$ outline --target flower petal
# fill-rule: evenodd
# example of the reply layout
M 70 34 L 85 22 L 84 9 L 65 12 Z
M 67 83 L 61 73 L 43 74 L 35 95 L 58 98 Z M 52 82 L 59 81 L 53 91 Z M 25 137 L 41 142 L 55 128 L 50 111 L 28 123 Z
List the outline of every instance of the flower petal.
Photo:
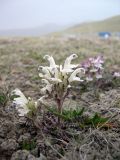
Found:
M 85 73 L 85 72 L 84 68 L 77 68 L 70 76 L 68 80 L 69 82 L 76 81 L 83 81 L 81 78 L 76 76 L 78 73 Z
M 48 60 L 50 64 L 50 68 L 54 68 L 58 66 L 55 64 L 55 61 L 53 57 L 48 55 L 46 55 L 45 54 L 44 59 Z
M 68 69 L 77 67 L 79 65 L 72 65 L 71 62 L 72 60 L 77 58 L 78 56 L 75 54 L 74 54 L 70 55 L 70 56 L 66 58 L 64 65 L 64 69 Z

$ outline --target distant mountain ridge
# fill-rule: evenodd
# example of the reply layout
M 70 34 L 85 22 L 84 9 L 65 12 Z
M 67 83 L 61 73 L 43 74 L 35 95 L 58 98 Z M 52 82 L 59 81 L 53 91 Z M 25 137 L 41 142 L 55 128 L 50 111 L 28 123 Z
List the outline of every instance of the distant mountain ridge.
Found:
M 87 33 L 100 32 L 104 31 L 113 32 L 120 32 L 120 15 L 119 15 L 117 16 L 116 16 L 100 21 L 91 22 L 87 23 L 80 24 L 72 27 L 66 30 L 65 31 L 65 32 L 70 33 Z
M 54 24 L 50 23 L 52 24 L 48 24 L 38 27 L 34 28 L 22 29 L 14 29 L 4 30 L 0 30 L 0 36 L 39 36 L 48 34 L 53 32 L 57 32 L 61 30 L 67 28 L 64 26 L 62 26 Z

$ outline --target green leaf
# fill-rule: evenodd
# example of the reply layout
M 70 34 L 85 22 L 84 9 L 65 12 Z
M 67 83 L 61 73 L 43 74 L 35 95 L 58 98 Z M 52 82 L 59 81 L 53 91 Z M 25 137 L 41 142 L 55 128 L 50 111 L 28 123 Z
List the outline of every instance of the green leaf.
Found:
M 53 113 L 55 115 L 63 119 L 64 120 L 68 121 L 69 120 L 73 120 L 77 118 L 83 114 L 84 110 L 84 108 L 80 109 L 80 108 L 75 109 L 77 110 L 73 109 L 67 110 L 64 109 L 62 112 L 62 114 L 59 113 L 56 109 L 50 108 L 49 107 L 49 111 Z
M 6 103 L 8 98 L 7 95 L 3 94 L 0 94 L 0 105 L 4 106 Z
M 36 144 L 34 140 L 30 140 L 32 141 L 23 141 L 21 144 L 21 148 L 27 150 L 31 150 L 35 148 L 36 146 Z
M 108 121 L 109 118 L 103 117 L 101 117 L 98 113 L 94 113 L 96 114 L 91 118 L 86 119 L 86 122 L 84 122 L 88 125 L 91 124 L 95 126 L 100 125 L 98 124 L 103 124 Z

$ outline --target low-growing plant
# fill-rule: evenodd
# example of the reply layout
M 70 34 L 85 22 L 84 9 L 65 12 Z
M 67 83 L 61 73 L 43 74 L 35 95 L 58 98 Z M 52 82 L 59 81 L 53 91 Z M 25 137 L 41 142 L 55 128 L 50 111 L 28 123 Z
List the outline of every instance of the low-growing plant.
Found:
M 54 108 L 50 108 L 49 111 L 55 115 L 66 121 L 76 120 L 74 119 L 78 118 L 83 115 L 84 112 L 84 108 L 80 109 L 82 108 L 73 109 L 71 108 L 70 110 L 64 109 L 63 110 L 61 114 Z
M 77 58 L 77 55 L 75 54 L 70 55 L 72 56 L 67 57 L 63 65 L 56 65 L 55 61 L 54 61 L 53 57 L 48 55 L 44 56 L 44 59 L 46 59 L 49 61 L 50 65 L 51 66 L 39 66 L 39 71 L 40 71 L 39 75 L 42 80 L 43 83 L 47 85 L 45 87 L 41 89 L 41 92 L 44 96 L 39 99 L 43 104 L 45 103 L 45 99 L 52 99 L 56 102 L 57 106 L 57 109 L 60 115 L 62 112 L 63 104 L 66 98 L 69 94 L 71 86 L 74 85 L 74 82 L 83 82 L 82 78 L 85 72 L 84 68 L 79 67 L 79 65 L 71 64 L 71 61 L 76 58 Z
M 86 60 L 82 62 L 81 62 L 80 66 L 84 68 L 85 70 L 84 80 L 81 86 L 81 83 L 80 86 L 80 91 L 79 89 L 80 93 L 81 94 L 87 91 L 91 91 L 91 89 L 94 93 L 94 97 L 95 95 L 96 100 L 99 100 L 99 93 L 100 89 L 99 87 L 100 83 L 103 78 L 104 70 L 104 61 L 102 56 L 98 56 L 94 57 L 91 57 Z
M 62 122 L 62 124 L 66 124 L 66 126 L 74 128 L 81 129 L 79 128 L 83 129 L 87 127 L 101 128 L 102 130 L 102 128 L 107 129 L 111 128 L 115 126 L 114 123 L 113 124 L 110 120 L 110 117 L 105 117 L 96 112 L 95 114 L 91 116 L 89 115 L 84 114 L 84 108 L 80 109 L 81 108 L 76 109 L 72 109 L 68 110 L 67 109 L 63 109 L 63 112 L 61 114 L 54 108 L 49 108 L 49 115 L 48 113 L 49 121 L 50 121 L 52 125 L 51 124 L 51 129 L 54 130 L 54 134 L 56 130 L 57 129 L 55 123 L 55 118 L 54 116 L 61 118 Z M 63 123 L 66 122 L 68 123 Z M 53 114 L 50 114 L 51 113 Z
M 0 104 L 1 106 L 5 106 L 8 100 L 8 98 L 6 94 L 2 93 L 0 93 Z
M 12 97 L 10 97 L 9 93 L 9 89 L 5 87 L 4 88 L 0 88 L 0 106 L 5 107 Z
M 35 102 L 31 99 L 30 98 L 27 104 L 27 108 L 29 109 L 28 116 L 31 118 L 36 115 L 37 109 L 36 105 L 35 107 Z
M 35 148 L 36 146 L 36 142 L 33 140 L 29 141 L 25 140 L 26 141 L 23 141 L 20 145 L 23 150 L 28 150 L 29 151 Z
M 102 76 L 104 68 L 103 67 L 104 61 L 102 56 L 98 56 L 96 57 L 92 58 L 94 57 L 89 58 L 86 60 L 82 62 L 80 66 L 84 68 L 85 70 L 85 78 L 87 82 L 102 78 Z
M 85 121 L 86 126 L 87 125 L 91 125 L 95 127 L 98 127 L 103 126 L 104 128 L 104 124 L 108 121 L 109 118 L 107 117 L 103 117 L 98 113 L 96 113 L 92 116 L 94 117 L 88 117 Z

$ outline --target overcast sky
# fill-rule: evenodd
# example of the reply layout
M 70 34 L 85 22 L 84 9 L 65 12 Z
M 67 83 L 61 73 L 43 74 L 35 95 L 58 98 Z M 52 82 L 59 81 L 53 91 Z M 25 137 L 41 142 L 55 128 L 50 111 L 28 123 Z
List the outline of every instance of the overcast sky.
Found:
M 13 29 L 28 28 L 37 27 L 46 24 L 50 23 L 54 23 L 60 25 L 62 25 L 75 24 L 92 20 L 99 20 L 116 15 L 120 15 L 120 0 L 0 0 L 0 29 Z

